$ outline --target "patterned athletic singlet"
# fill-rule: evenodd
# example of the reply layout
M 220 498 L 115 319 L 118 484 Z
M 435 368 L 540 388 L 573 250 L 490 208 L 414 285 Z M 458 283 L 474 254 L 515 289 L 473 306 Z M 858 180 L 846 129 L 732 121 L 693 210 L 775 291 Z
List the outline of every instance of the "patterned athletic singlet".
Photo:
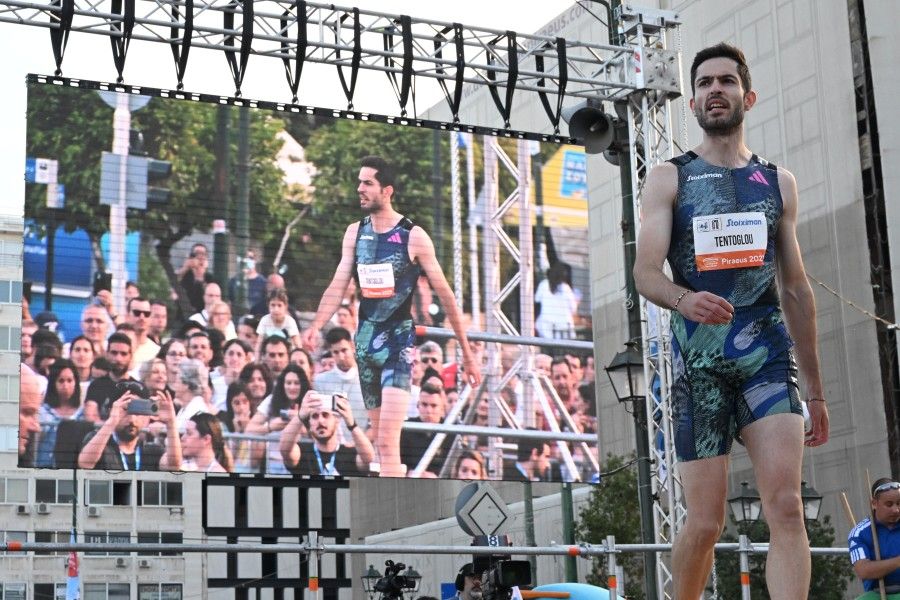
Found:
M 355 341 L 361 391 L 367 408 L 380 407 L 382 388 L 389 387 L 409 390 L 411 385 L 412 347 L 414 339 L 411 311 L 412 295 L 422 268 L 409 259 L 409 238 L 414 225 L 408 218 L 402 216 L 397 224 L 385 233 L 377 233 L 374 229 L 370 217 L 365 217 L 359 224 L 355 247 L 354 277 L 361 297 L 359 311 L 359 326 Z
M 781 314 L 775 278 L 775 242 L 783 207 L 776 166 L 753 154 L 747 166 L 735 169 L 712 166 L 692 151 L 671 160 L 678 170 L 678 192 L 673 211 L 673 225 L 668 259 L 675 283 L 695 291 L 707 291 L 722 297 L 736 307 L 732 322 L 721 326 L 694 323 L 672 310 L 673 380 L 672 394 L 676 452 L 682 461 L 726 455 L 742 428 L 768 415 L 784 413 L 802 414 L 790 339 Z

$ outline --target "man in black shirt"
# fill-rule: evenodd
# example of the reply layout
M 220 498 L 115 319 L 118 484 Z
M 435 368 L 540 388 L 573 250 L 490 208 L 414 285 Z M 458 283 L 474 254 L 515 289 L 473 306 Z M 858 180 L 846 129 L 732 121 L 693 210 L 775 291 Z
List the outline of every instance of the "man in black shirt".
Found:
M 369 465 L 375 458 L 374 448 L 362 428 L 355 422 L 349 402 L 345 397 L 339 395 L 327 396 L 311 390 L 304 397 L 299 408 L 281 433 L 280 448 L 286 468 L 296 474 L 320 476 L 352 476 L 361 477 L 369 475 Z M 342 444 L 338 436 L 338 419 L 343 419 L 354 440 L 355 448 Z M 298 441 L 304 427 L 313 441 Z
M 111 405 L 122 396 L 122 391 L 117 388 L 117 383 L 124 380 L 136 381 L 127 374 L 132 358 L 132 340 L 124 333 L 116 332 L 107 340 L 106 358 L 111 367 L 108 375 L 94 379 L 88 388 L 85 397 L 85 417 L 96 422 L 104 421 L 109 417 Z
M 544 440 L 523 438 L 518 441 L 517 461 L 505 464 L 503 479 L 513 481 L 548 481 L 550 476 L 550 467 L 551 449 L 549 444 Z
M 407 420 L 413 422 L 438 424 L 443 422 L 446 415 L 447 401 L 440 374 L 434 368 L 428 368 L 423 375 L 417 405 L 419 416 Z M 414 471 L 430 445 L 436 434 L 429 432 L 408 430 L 404 429 L 401 434 L 400 450 L 402 463 L 406 465 L 408 474 Z M 437 448 L 431 460 L 419 475 L 439 475 L 453 442 L 453 436 L 448 434 Z
M 180 440 L 175 417 L 175 411 L 172 398 L 165 390 L 154 397 L 159 407 L 158 415 L 160 421 L 167 425 L 166 448 L 155 444 L 144 444 L 139 434 L 149 423 L 149 416 L 129 414 L 129 404 L 138 397 L 130 391 L 126 391 L 111 405 L 109 417 L 99 430 L 90 433 L 86 436 L 78 458 L 78 468 L 120 471 L 131 471 L 180 470 L 182 457 Z

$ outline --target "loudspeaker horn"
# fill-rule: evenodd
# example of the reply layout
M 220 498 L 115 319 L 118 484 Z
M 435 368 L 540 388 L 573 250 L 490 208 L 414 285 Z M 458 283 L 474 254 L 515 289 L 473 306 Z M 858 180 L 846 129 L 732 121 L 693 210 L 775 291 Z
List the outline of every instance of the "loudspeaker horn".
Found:
M 600 101 L 590 99 L 562 110 L 562 117 L 569 125 L 569 135 L 582 140 L 587 154 L 597 154 L 605 151 L 613 142 L 615 135 L 613 118 L 605 113 L 602 108 Z

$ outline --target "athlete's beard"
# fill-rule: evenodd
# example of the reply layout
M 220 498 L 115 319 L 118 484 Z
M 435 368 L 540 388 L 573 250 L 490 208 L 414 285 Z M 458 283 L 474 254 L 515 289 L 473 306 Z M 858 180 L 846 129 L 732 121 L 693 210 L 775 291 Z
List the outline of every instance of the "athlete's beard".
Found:
M 744 118 L 744 110 L 742 105 L 738 105 L 728 117 L 724 120 L 719 121 L 707 116 L 708 114 L 701 109 L 697 110 L 696 113 L 698 124 L 704 131 L 707 135 L 715 137 L 726 136 L 731 134 L 738 130 L 743 124 Z

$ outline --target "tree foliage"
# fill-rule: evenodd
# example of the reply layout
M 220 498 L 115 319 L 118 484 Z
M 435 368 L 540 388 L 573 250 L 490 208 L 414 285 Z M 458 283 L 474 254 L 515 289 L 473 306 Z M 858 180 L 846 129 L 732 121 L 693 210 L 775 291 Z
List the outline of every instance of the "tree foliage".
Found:
M 638 505 L 637 468 L 633 465 L 603 479 L 601 483 L 593 489 L 588 503 L 580 512 L 576 530 L 576 537 L 579 542 L 602 544 L 609 535 L 615 536 L 616 543 L 641 543 L 640 512 Z M 626 576 L 624 592 L 619 594 L 638 600 L 645 597 L 643 590 L 643 555 L 639 553 L 619 553 L 616 562 L 623 567 Z M 588 583 L 606 588 L 608 574 L 605 557 L 594 557 L 592 570 L 588 578 Z M 623 466 L 629 458 L 612 455 L 606 455 L 606 471 L 613 471 Z
M 842 600 L 848 584 L 853 574 L 851 565 L 846 555 L 813 555 L 809 597 L 818 600 Z M 740 584 L 739 554 L 730 552 L 716 554 L 717 589 L 719 599 L 741 598 Z M 751 599 L 756 600 L 768 600 L 770 596 L 767 591 L 765 580 L 765 569 L 766 553 L 750 554 L 750 579 Z M 835 540 L 835 530 L 828 515 L 817 521 L 806 521 L 806 527 L 811 547 L 832 547 Z M 737 533 L 726 532 L 722 537 L 721 542 L 737 542 L 739 534 L 746 534 L 753 543 L 768 543 L 770 538 L 769 528 L 765 521 L 737 524 L 731 519 Z

